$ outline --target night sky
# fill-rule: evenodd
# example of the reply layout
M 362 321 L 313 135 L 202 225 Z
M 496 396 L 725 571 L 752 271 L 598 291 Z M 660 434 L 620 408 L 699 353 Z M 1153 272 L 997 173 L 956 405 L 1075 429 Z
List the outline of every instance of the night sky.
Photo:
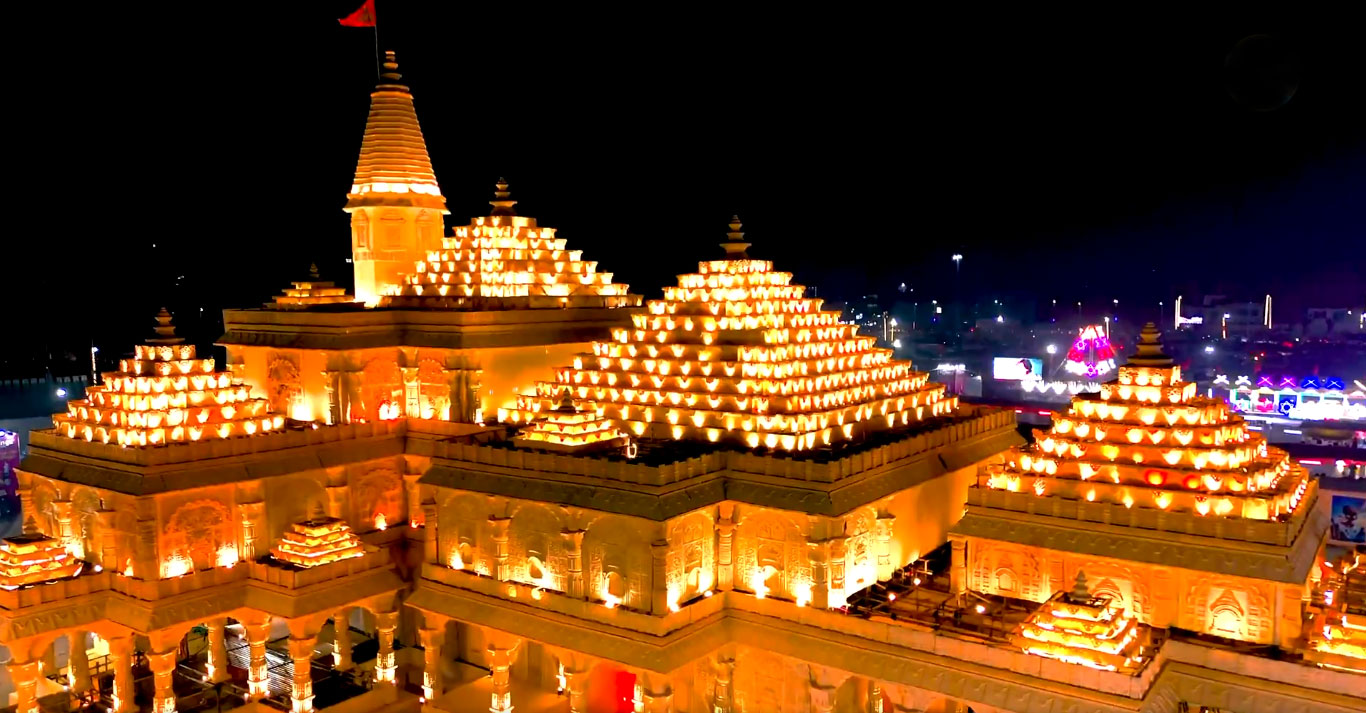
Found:
M 899 10 L 895 16 L 841 6 L 841 17 L 786 13 L 705 15 L 692 5 L 634 6 L 617 14 L 540 16 L 529 6 L 378 1 L 380 49 L 394 49 L 410 86 L 453 225 L 486 213 L 493 180 L 505 174 L 520 207 L 648 297 L 718 250 L 730 214 L 740 213 L 757 257 L 770 258 L 834 300 L 909 284 L 923 300 L 951 295 L 954 251 L 964 254 L 962 285 L 969 298 L 1121 304 L 1146 319 L 1176 293 L 1274 294 L 1279 310 L 1364 303 L 1366 296 L 1366 56 L 1357 23 L 1346 17 L 1221 17 L 996 16 L 985 7 L 954 16 Z M 349 283 L 347 216 L 343 212 L 375 76 L 374 35 L 336 24 L 356 1 L 299 3 L 298 15 L 245 3 L 163 13 L 110 4 L 105 14 L 30 16 L 14 22 L 8 148 L 10 207 L 1 274 L 11 336 L 123 348 L 147 335 L 156 306 L 166 302 L 198 341 L 211 341 L 222 306 L 257 306 L 317 262 L 326 277 Z

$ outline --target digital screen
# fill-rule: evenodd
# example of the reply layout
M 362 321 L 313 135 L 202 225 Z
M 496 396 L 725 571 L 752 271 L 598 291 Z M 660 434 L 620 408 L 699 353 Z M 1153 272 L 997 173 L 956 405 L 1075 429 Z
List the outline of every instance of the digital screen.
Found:
M 1363 517 L 1366 517 L 1366 499 L 1359 497 L 1339 495 L 1333 495 L 1331 503 L 1330 539 L 1343 542 L 1360 543 L 1366 543 L 1366 530 L 1363 530 Z
M 1033 358 L 1009 358 L 995 357 L 993 361 L 993 377 L 997 380 L 1030 381 L 1043 378 L 1043 363 L 1041 359 Z

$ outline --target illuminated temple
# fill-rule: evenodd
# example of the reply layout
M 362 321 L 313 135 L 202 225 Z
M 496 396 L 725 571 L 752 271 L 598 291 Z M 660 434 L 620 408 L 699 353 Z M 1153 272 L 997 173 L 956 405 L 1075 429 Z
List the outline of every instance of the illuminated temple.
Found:
M 671 248 L 659 259 L 701 262 L 647 304 L 591 259 L 592 236 L 548 228 L 519 213 L 506 181 L 498 181 L 488 213 L 446 232 L 447 199 L 436 182 L 411 93 L 391 52 L 372 100 L 346 210 L 350 216 L 354 292 L 311 275 L 260 308 L 224 310 L 223 365 L 176 336 L 169 312 L 157 315 L 154 335 L 31 438 L 30 452 L 17 471 L 26 532 L 0 542 L 0 710 L 273 710 L 629 713 L 1166 712 L 1360 711 L 1366 691 L 1366 585 L 1358 561 L 1325 561 L 1315 483 L 1218 400 L 1200 397 L 1147 328 L 1135 353 L 1025 444 L 1011 411 L 961 403 L 774 267 L 783 236 L 759 236 L 755 258 L 740 224 Z

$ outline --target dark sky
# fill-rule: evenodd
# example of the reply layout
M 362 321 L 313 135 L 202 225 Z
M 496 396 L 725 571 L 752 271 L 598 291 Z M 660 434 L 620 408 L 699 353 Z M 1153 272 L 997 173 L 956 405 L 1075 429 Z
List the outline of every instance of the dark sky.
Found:
M 964 253 L 962 285 L 973 297 L 1147 304 L 1181 293 L 1275 294 L 1282 308 L 1366 303 L 1366 48 L 1354 18 L 1160 14 L 1145 18 L 1093 15 L 1004 17 L 982 7 L 952 15 L 841 6 L 838 18 L 769 8 L 762 15 L 710 14 L 694 5 L 633 5 L 618 13 L 542 15 L 530 6 L 379 1 L 380 46 L 398 51 L 454 225 L 486 211 L 492 181 L 506 174 L 520 206 L 647 297 L 717 250 L 729 214 L 739 211 L 758 257 L 771 258 L 832 298 L 909 283 L 924 300 L 950 294 L 953 252 Z M 88 335 L 115 348 L 145 336 L 154 308 L 165 301 L 200 339 L 212 339 L 219 308 L 260 304 L 316 261 L 327 277 L 349 281 L 347 216 L 343 213 L 374 78 L 374 36 L 336 23 L 356 1 L 302 3 L 293 15 L 260 3 L 161 11 L 111 3 L 106 14 L 43 15 L 14 22 L 7 154 L 12 204 L 0 277 L 16 335 Z M 1269 112 L 1234 99 L 1228 86 L 1289 86 L 1296 87 L 1289 101 Z M 1240 39 L 1268 34 L 1280 56 L 1241 55 L 1250 74 L 1231 74 L 1225 63 Z

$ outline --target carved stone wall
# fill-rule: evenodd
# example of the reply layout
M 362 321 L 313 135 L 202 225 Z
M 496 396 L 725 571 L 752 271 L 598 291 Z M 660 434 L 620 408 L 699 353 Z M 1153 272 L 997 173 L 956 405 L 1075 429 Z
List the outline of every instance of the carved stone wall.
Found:
M 265 393 L 274 412 L 289 415 L 294 404 L 303 394 L 303 383 L 301 366 L 299 362 L 299 354 L 295 352 L 269 351 L 267 357 L 267 382 L 265 386 Z
M 668 552 L 666 570 L 668 601 L 675 603 L 686 602 L 713 588 L 716 579 L 715 572 L 715 520 L 710 509 L 689 514 L 671 521 L 667 527 Z
M 797 514 L 783 511 L 739 506 L 737 510 L 739 522 L 736 531 L 735 577 L 734 586 L 738 589 L 753 592 L 759 584 L 766 588 L 769 596 L 795 599 L 798 592 L 811 586 L 811 574 L 807 552 L 805 518 Z
M 407 514 L 405 489 L 399 463 L 383 462 L 362 465 L 354 468 L 347 491 L 350 503 L 348 519 L 354 529 L 364 532 L 375 527 L 379 516 L 383 514 L 385 525 L 392 525 L 406 520 Z

